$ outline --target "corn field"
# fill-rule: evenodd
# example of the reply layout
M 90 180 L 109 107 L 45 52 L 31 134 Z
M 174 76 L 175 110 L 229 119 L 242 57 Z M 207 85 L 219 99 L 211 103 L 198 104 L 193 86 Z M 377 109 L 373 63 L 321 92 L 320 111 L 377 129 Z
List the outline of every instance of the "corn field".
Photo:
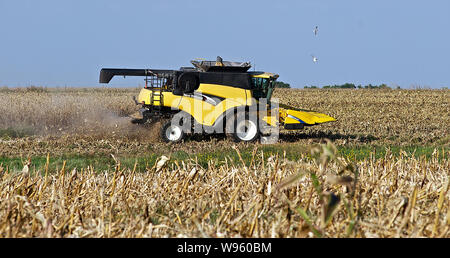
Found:
M 307 238 L 318 237 L 397 238 L 409 237 L 450 238 L 449 148 L 450 90 L 276 90 L 275 95 L 281 103 L 325 113 L 337 118 L 337 122 L 312 127 L 299 132 L 282 131 L 279 143 L 273 144 L 273 149 L 290 145 L 303 147 L 294 160 L 285 154 L 268 155 L 261 144 L 235 144 L 223 137 L 194 137 L 178 145 L 161 143 L 155 136 L 158 130 L 151 128 L 142 128 L 129 124 L 129 119 L 138 109 L 130 99 L 138 89 L 54 90 L 42 91 L 0 90 L 0 131 L 0 155 L 3 159 L 19 157 L 22 163 L 18 168 L 0 162 L 0 237 L 26 237 L 109 237 L 230 237 Z M 65 160 L 60 166 L 50 163 L 56 157 L 64 157 L 68 152 L 83 155 L 102 155 L 114 161 L 114 165 L 104 170 L 91 165 L 68 167 Z M 239 158 L 210 159 L 206 164 L 200 164 L 196 158 L 175 159 L 170 155 L 178 150 L 193 153 L 207 153 L 229 149 Z M 381 158 L 371 152 L 363 159 L 352 159 L 339 153 L 338 147 L 383 145 L 387 149 Z M 412 146 L 430 146 L 434 150 L 430 156 L 416 155 L 400 150 L 398 155 L 391 152 L 390 146 Z M 125 165 L 123 159 L 128 156 L 149 155 L 157 150 L 164 152 L 153 163 Z M 31 157 L 45 157 L 43 165 L 39 166 L 32 164 Z M 248 158 L 243 152 L 248 148 L 252 149 Z
M 273 156 L 264 161 L 256 150 L 251 165 L 227 163 L 218 167 L 214 166 L 203 168 L 190 161 L 165 166 L 168 160 L 163 156 L 155 165 L 140 173 L 131 168 L 122 168 L 119 160 L 114 171 L 96 171 L 90 167 L 65 171 L 64 166 L 57 171 L 52 171 L 46 167 L 44 171 L 23 171 L 19 173 L 8 172 L 1 166 L 1 188 L 0 233 L 2 237 L 315 237 L 450 237 L 450 205 L 448 189 L 448 177 L 450 166 L 448 160 L 440 160 L 437 151 L 431 159 L 418 159 L 403 154 L 398 159 L 388 155 L 383 159 L 368 159 L 352 165 L 333 156 L 332 145 L 317 145 L 318 159 L 311 159 L 304 155 L 296 162 Z

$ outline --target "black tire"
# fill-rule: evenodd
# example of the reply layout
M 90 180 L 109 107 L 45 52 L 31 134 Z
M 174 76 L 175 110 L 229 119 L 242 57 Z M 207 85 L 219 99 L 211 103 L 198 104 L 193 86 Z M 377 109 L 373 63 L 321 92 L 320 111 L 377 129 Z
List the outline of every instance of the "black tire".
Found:
M 170 142 L 175 143 L 181 142 L 185 137 L 185 133 L 181 125 L 174 123 L 172 123 L 172 120 L 167 120 L 163 125 L 160 132 L 160 135 L 163 140 L 164 141 L 168 143 Z
M 232 121 L 227 121 L 226 128 L 226 132 L 227 136 L 231 137 L 232 140 L 236 142 L 254 142 L 259 138 L 260 134 L 260 130 L 258 120 L 256 116 L 250 116 L 248 112 L 238 112 L 232 116 Z

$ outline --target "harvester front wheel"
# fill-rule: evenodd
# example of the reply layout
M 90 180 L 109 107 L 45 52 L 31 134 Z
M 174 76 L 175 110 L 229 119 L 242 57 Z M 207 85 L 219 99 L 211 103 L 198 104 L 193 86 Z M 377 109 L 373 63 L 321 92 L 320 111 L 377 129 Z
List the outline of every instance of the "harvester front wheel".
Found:
M 185 133 L 182 127 L 178 124 L 174 123 L 173 124 L 171 120 L 169 120 L 162 126 L 161 131 L 161 138 L 166 142 L 172 142 L 176 143 L 181 141 L 185 138 Z
M 231 136 L 232 139 L 236 142 L 252 142 L 258 139 L 260 135 L 260 131 L 258 123 L 258 118 L 250 116 L 248 112 L 239 112 L 234 115 L 234 119 L 233 123 L 227 125 L 227 135 Z

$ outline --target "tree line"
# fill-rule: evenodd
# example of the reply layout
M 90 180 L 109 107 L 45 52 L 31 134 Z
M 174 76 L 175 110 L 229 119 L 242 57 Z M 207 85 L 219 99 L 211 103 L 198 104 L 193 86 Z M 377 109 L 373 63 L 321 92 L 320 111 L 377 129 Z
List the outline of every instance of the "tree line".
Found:
M 332 88 L 343 89 L 390 89 L 390 88 L 387 84 L 375 85 L 370 84 L 366 85 L 365 86 L 361 85 L 356 86 L 355 84 L 351 83 L 344 83 L 346 84 L 338 85 L 326 85 L 321 88 L 328 89 Z M 319 88 L 320 87 L 314 86 L 304 86 L 305 89 L 315 88 Z
M 370 84 L 366 85 L 356 85 L 352 83 L 344 83 L 346 84 L 336 85 L 338 84 L 332 85 L 326 85 L 322 87 L 316 86 L 304 86 L 305 89 L 316 89 L 320 88 L 327 89 L 391 89 L 387 84 L 375 85 Z M 290 84 L 280 81 L 275 81 L 275 87 L 278 88 L 291 88 Z M 399 86 L 396 88 L 400 88 Z

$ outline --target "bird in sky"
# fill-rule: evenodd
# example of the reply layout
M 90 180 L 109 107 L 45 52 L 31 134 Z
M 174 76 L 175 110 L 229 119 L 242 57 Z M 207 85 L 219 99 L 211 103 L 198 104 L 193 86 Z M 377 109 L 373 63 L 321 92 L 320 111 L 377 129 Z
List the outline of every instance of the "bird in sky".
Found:
M 314 30 L 313 31 L 315 36 L 317 36 L 318 32 L 318 26 L 315 26 Z
M 311 55 L 313 59 L 314 64 L 315 63 L 318 62 L 318 58 L 313 55 Z

